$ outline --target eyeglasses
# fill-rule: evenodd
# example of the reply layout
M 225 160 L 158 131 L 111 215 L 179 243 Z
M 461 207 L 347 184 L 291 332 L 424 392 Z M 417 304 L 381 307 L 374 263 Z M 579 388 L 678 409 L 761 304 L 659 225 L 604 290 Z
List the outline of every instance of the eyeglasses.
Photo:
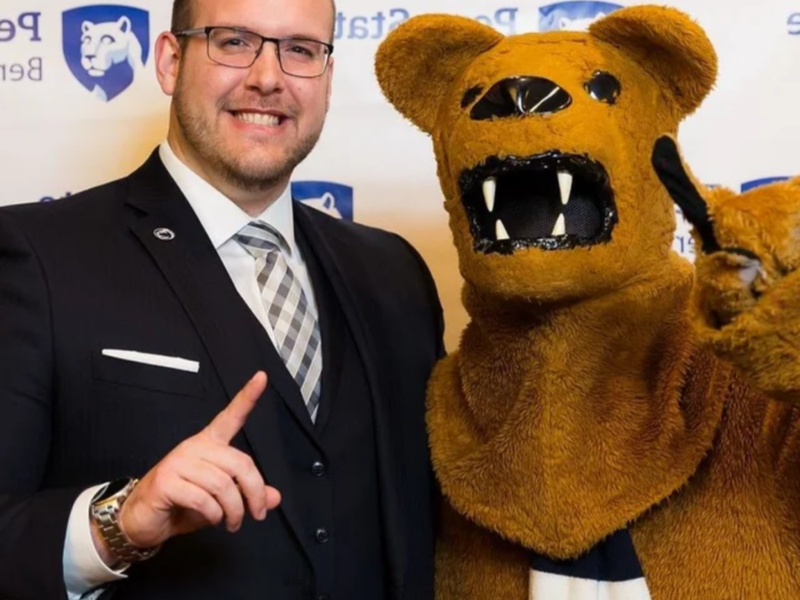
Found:
M 316 40 L 300 38 L 276 38 L 268 37 L 243 29 L 228 27 L 211 26 L 174 32 L 175 37 L 185 37 L 204 34 L 207 39 L 207 52 L 209 59 L 220 65 L 242 69 L 251 67 L 262 52 L 265 42 L 270 42 L 275 44 L 278 61 L 282 71 L 291 76 L 305 78 L 314 78 L 323 75 L 327 68 L 333 49 L 333 45 Z

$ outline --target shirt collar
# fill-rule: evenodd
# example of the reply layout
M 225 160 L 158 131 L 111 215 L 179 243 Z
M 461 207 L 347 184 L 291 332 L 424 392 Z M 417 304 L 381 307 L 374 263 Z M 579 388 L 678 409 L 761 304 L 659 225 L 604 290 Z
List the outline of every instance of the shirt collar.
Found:
M 293 210 L 290 186 L 260 215 L 254 218 L 250 216 L 224 195 L 192 170 L 177 157 L 165 139 L 159 147 L 159 156 L 166 169 L 188 201 L 214 246 L 217 250 L 250 222 L 256 220 L 264 222 L 277 230 L 287 243 L 290 254 L 296 254 L 296 242 L 294 232 Z

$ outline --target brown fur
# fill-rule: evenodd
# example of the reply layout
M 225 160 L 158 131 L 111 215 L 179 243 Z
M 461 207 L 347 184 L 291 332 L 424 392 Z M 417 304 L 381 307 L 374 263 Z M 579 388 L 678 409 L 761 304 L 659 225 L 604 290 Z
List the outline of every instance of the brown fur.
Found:
M 726 190 L 704 191 L 720 246 L 744 248 L 759 256 L 761 264 L 727 251 L 698 257 L 695 269 L 669 250 L 675 225 L 672 201 L 651 167 L 650 156 L 657 137 L 676 133 L 679 121 L 698 107 L 715 82 L 716 56 L 704 32 L 683 14 L 666 8 L 638 7 L 619 10 L 582 33 L 529 34 L 507 38 L 468 19 L 439 15 L 417 17 L 395 30 L 378 50 L 376 68 L 383 91 L 400 112 L 433 138 L 439 176 L 465 283 L 464 303 L 471 318 L 458 351 L 439 363 L 430 383 L 428 420 L 435 471 L 446 498 L 437 564 L 437 597 L 441 600 L 526 599 L 528 549 L 557 558 L 574 558 L 617 529 L 629 525 L 654 600 L 764 599 L 785 600 L 800 598 L 800 408 L 800 292 L 800 180 L 761 188 L 740 196 Z M 507 255 L 476 252 L 457 184 L 460 173 L 491 156 L 530 156 L 553 149 L 591 156 L 608 170 L 620 218 L 609 243 L 552 252 L 530 247 Z M 557 114 L 516 119 L 473 121 L 459 103 L 465 90 L 521 74 L 551 78 L 572 95 L 573 105 Z M 582 86 L 598 69 L 615 73 L 624 91 L 613 107 L 590 99 Z M 742 274 L 758 273 L 753 283 Z

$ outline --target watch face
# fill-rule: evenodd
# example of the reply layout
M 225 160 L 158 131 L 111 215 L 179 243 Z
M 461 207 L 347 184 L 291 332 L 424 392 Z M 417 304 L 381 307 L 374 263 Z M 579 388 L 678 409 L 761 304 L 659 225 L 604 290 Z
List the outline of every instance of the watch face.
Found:
M 131 479 L 127 478 L 121 478 L 123 479 L 118 479 L 111 482 L 106 489 L 96 501 L 97 502 L 103 501 L 107 499 L 112 497 L 120 492 L 130 483 Z

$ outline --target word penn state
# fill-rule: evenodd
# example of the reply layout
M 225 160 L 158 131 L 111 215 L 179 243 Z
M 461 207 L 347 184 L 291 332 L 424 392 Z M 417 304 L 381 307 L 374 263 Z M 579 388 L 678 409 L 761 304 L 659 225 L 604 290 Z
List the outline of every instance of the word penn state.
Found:
M 341 10 L 337 14 L 335 28 L 335 40 L 348 39 L 363 40 L 367 39 L 378 40 L 383 38 L 391 31 L 411 17 L 409 11 L 404 8 L 392 8 L 385 11 L 379 10 L 370 15 L 349 15 Z M 516 33 L 516 19 L 519 8 L 500 8 L 489 14 L 474 16 L 475 20 L 493 27 L 505 35 L 512 35 Z
M 38 43 L 42 41 L 40 34 L 40 12 L 24 12 L 11 18 L 0 15 L 0 48 L 4 44 L 17 44 Z M 0 63 L 0 82 L 12 82 L 29 81 L 38 82 L 42 81 L 42 57 L 34 56 L 20 62 Z

